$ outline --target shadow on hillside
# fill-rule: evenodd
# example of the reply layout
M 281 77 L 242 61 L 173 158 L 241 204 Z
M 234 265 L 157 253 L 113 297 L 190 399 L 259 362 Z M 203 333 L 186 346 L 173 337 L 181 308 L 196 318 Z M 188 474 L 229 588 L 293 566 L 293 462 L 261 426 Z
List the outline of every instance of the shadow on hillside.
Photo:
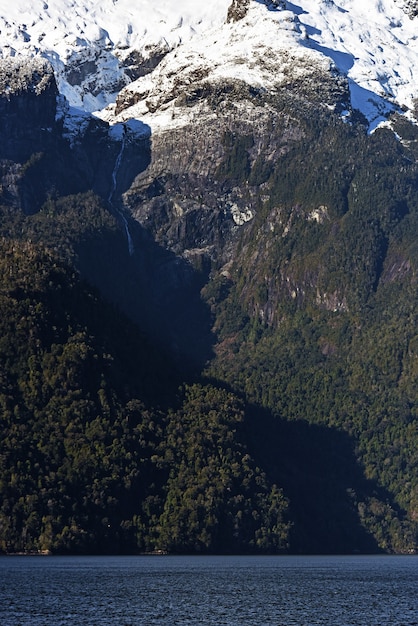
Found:
M 125 237 L 125 252 L 112 244 L 98 256 L 98 261 L 92 258 L 91 250 L 87 251 L 90 258 L 84 270 L 92 273 L 92 264 L 96 266 L 95 283 L 105 295 L 115 303 L 152 339 L 153 343 L 172 358 L 178 371 L 187 376 L 195 376 L 212 354 L 213 337 L 211 331 L 211 316 L 208 306 L 202 301 L 200 292 L 208 277 L 209 268 L 203 267 L 198 271 L 185 259 L 162 247 L 151 236 L 126 210 L 123 204 L 122 195 L 132 184 L 134 178 L 147 169 L 151 159 L 151 129 L 142 124 L 145 129 L 142 140 L 131 139 L 133 120 L 123 125 L 126 141 L 117 143 L 113 156 L 107 158 L 107 169 L 96 180 L 96 189 L 107 203 L 118 222 Z
M 0 159 L 8 159 L 0 165 L 0 187 L 1 200 L 5 205 L 22 210 L 25 215 L 37 214 L 48 200 L 84 193 L 93 190 L 100 198 L 119 224 L 119 231 L 104 228 L 99 222 L 85 225 L 83 239 L 74 246 L 78 255 L 77 268 L 83 277 L 100 290 L 103 295 L 126 314 L 167 353 L 174 355 L 179 369 L 193 373 L 198 372 L 211 353 L 212 342 L 210 311 L 200 298 L 200 290 L 206 278 L 207 270 L 196 271 L 187 261 L 162 248 L 125 212 L 121 197 L 139 174 L 147 169 L 151 160 L 151 128 L 138 120 L 132 120 L 109 128 L 107 124 L 91 116 L 82 132 L 67 139 L 61 124 L 55 122 L 56 98 L 34 100 L 38 107 L 29 120 L 18 114 L 28 98 L 23 95 L 10 104 L 3 100 L 0 154 Z M 65 237 L 57 246 L 69 246 Z M 50 106 L 45 114 L 45 101 Z M 67 226 L 71 234 L 71 223 Z
M 104 297 L 115 305 L 139 326 L 140 330 L 150 338 L 153 344 L 172 359 L 178 375 L 195 376 L 201 371 L 203 365 L 212 354 L 213 338 L 211 331 L 212 324 L 210 310 L 201 298 L 200 291 L 207 278 L 207 272 L 203 269 L 199 273 L 184 259 L 158 245 L 138 223 L 127 216 L 135 253 L 130 255 L 123 230 L 92 234 L 89 238 L 82 241 L 77 248 L 79 269 L 83 276 L 101 292 Z
M 375 553 L 380 551 L 375 539 L 361 524 L 357 504 L 371 497 L 390 502 L 391 497 L 374 483 L 366 479 L 355 456 L 353 440 L 346 433 L 322 426 L 311 425 L 302 421 L 287 422 L 273 417 L 269 412 L 253 406 L 248 411 L 246 425 L 250 451 L 257 463 L 266 473 L 270 481 L 282 487 L 290 502 L 290 517 L 293 523 L 291 534 L 291 551 L 295 553 L 337 553 L 341 554 L 362 553 Z
M 117 172 L 117 181 L 115 177 L 115 170 L 121 150 L 121 142 L 110 138 L 108 125 L 92 117 L 82 135 L 70 140 L 63 135 L 62 128 L 57 124 L 52 128 L 48 129 L 36 127 L 36 119 L 30 133 L 25 131 L 27 126 L 22 122 L 20 127 L 10 112 L 13 121 L 7 118 L 2 122 L 5 129 L 0 127 L 0 183 L 1 199 L 4 204 L 21 208 L 26 215 L 36 214 L 48 199 L 86 192 L 92 190 L 106 201 L 116 185 L 119 195 L 129 187 L 136 175 L 148 167 L 151 157 L 150 128 L 143 124 L 142 137 L 138 135 L 138 128 L 126 142 L 129 158 L 124 160 L 123 170 Z

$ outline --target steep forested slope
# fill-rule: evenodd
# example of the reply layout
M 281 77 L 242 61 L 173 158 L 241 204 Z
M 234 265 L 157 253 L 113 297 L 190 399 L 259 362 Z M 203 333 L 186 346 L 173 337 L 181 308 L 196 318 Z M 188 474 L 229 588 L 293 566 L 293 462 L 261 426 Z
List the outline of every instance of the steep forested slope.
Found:
M 0 278 L 0 392 L 1 416 L 0 491 L 0 549 L 4 551 L 102 552 L 175 551 L 282 551 L 288 546 L 288 525 L 285 520 L 286 502 L 281 491 L 271 483 L 249 454 L 242 428 L 244 413 L 242 403 L 231 394 L 213 387 L 195 386 L 176 392 L 179 381 L 169 360 L 156 351 L 128 319 L 100 299 L 56 253 L 40 244 L 3 237 L 1 244 Z M 85 197 L 84 206 L 91 207 L 92 197 Z M 62 240 L 62 251 L 71 253 Z M 81 207 L 84 201 L 78 196 L 76 204 Z M 48 239 L 47 228 L 42 235 Z
M 294 58 L 286 56 L 286 82 L 269 92 L 233 78 L 212 81 L 198 72 L 183 91 L 180 75 L 171 95 L 178 115 L 188 121 L 137 140 L 126 123 L 118 140 L 108 134 L 106 124 L 92 119 L 79 137 L 68 141 L 54 109 L 57 94 L 51 73 L 45 90 L 4 93 L 0 153 L 0 383 L 0 549 L 4 551 L 106 552 L 111 551 L 296 552 L 413 551 L 417 549 L 418 464 L 416 295 L 418 215 L 417 127 L 398 115 L 391 116 L 391 126 L 368 134 L 368 125 L 358 111 L 341 118 L 341 112 L 350 106 L 347 80 L 315 63 L 298 81 L 293 79 Z M 32 113 L 21 124 L 16 109 Z M 166 93 L 153 106 L 166 106 Z
M 363 476 L 375 482 L 376 491 L 357 503 L 360 519 L 374 534 L 381 546 L 403 549 L 415 542 L 417 508 L 417 435 L 415 375 L 416 297 L 417 176 L 415 139 L 405 150 L 393 134 L 383 130 L 370 137 L 342 128 L 323 127 L 320 135 L 311 134 L 312 143 L 304 144 L 280 162 L 263 185 L 266 202 L 240 241 L 239 258 L 229 268 L 229 277 L 221 276 L 206 288 L 206 296 L 215 308 L 219 341 L 216 359 L 208 370 L 245 394 L 248 400 L 265 407 L 280 419 L 303 421 L 348 433 Z

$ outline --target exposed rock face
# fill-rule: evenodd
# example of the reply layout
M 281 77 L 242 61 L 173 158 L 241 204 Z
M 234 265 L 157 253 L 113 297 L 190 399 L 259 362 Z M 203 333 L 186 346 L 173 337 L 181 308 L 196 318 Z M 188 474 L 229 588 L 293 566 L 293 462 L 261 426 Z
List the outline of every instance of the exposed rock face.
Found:
M 405 0 L 405 9 L 411 20 L 418 16 L 418 2 L 415 0 Z
M 109 139 L 107 123 L 87 117 L 78 137 L 70 143 L 64 136 L 62 102 L 57 116 L 58 91 L 52 68 L 46 60 L 35 57 L 31 59 L 8 59 L 0 61 L 0 181 L 3 193 L 0 201 L 21 208 L 26 214 L 38 211 L 49 192 L 64 194 L 77 193 L 91 188 L 106 199 L 112 184 L 112 173 L 120 148 L 120 142 Z M 126 144 L 123 174 L 118 181 L 118 192 L 128 188 L 134 177 L 149 164 L 149 140 L 136 140 L 131 136 Z
M 227 262 L 240 228 L 256 210 L 257 200 L 253 190 L 242 179 L 230 175 L 231 160 L 238 144 L 244 159 L 254 160 L 257 151 L 270 138 L 267 130 L 268 116 L 262 117 L 258 110 L 248 103 L 245 122 L 239 123 L 233 111 L 214 122 L 209 120 L 153 137 L 151 163 L 148 169 L 138 176 L 124 197 L 124 201 L 134 217 L 148 230 L 159 243 L 176 254 L 195 260 L 200 257 L 217 264 Z M 293 129 L 282 140 L 282 145 L 271 146 L 272 153 L 285 148 L 286 143 L 291 140 Z M 252 133 L 257 134 L 256 143 Z
M 138 176 L 124 196 L 125 205 L 135 218 L 152 234 L 156 241 L 176 254 L 195 259 L 198 254 L 220 265 L 228 263 L 241 230 L 246 228 L 263 204 L 258 181 L 254 174 L 257 168 L 268 169 L 296 143 L 303 140 L 304 132 L 298 118 L 316 107 L 324 111 L 329 107 L 344 107 L 348 99 L 348 86 L 340 77 L 331 73 L 325 76 L 312 69 L 312 74 L 301 81 L 294 80 L 292 85 L 287 84 L 273 94 L 254 89 L 243 81 L 198 79 L 185 88 L 179 75 L 172 91 L 153 98 L 153 105 L 158 109 L 174 101 L 173 115 L 190 119 L 189 123 L 153 135 L 150 167 Z M 127 91 L 123 91 L 119 101 L 121 109 L 128 104 Z M 152 95 L 148 94 L 147 107 Z M 248 179 L 253 171 L 253 181 Z
M 199 303 L 199 290 L 210 274 L 228 276 L 242 249 L 258 237 L 257 215 L 268 212 L 268 222 L 285 234 L 290 225 L 271 203 L 269 186 L 264 185 L 276 163 L 307 138 L 306 120 L 319 114 L 327 116 L 349 106 L 348 82 L 321 62 L 293 71 L 298 61 L 288 53 L 283 53 L 276 85 L 268 91 L 241 80 L 216 76 L 209 66 L 184 66 L 177 72 L 164 75 L 165 60 L 156 71 L 163 76 L 162 82 L 154 78 L 146 91 L 124 89 L 116 103 L 122 116 L 126 110 L 128 120 L 131 106 L 142 101 L 147 111 L 171 111 L 172 119 L 180 118 L 181 122 L 155 132 L 147 145 L 131 143 L 126 135 L 123 159 L 114 188 L 121 214 L 134 217 L 133 236 L 141 238 L 147 232 L 148 241 L 138 240 L 137 257 L 152 267 L 155 280 L 146 287 L 156 309 L 166 309 L 175 297 L 178 310 L 193 297 Z M 52 182 L 60 193 L 73 193 L 91 188 L 107 200 L 121 146 L 109 140 L 105 123 L 92 118 L 82 138 L 71 147 L 65 143 L 55 120 L 57 89 L 49 65 L 26 67 L 12 62 L 3 69 L 1 103 L 5 128 L 3 150 L 9 146 L 9 153 L 2 156 L 21 163 L 32 157 L 30 167 L 15 165 L 7 169 L 7 188 L 14 203 L 29 214 L 41 208 Z M 301 303 L 309 292 L 317 295 L 317 275 L 295 276 L 283 271 L 268 286 L 268 298 L 263 304 L 248 302 L 249 310 L 270 324 L 274 323 L 275 303 L 283 293 Z M 314 207 L 303 219 L 320 221 L 324 214 Z M 267 56 L 262 60 L 268 70 L 278 61 Z M 256 261 L 265 253 L 261 242 Z M 260 234 L 261 241 L 269 240 Z
M 166 55 L 169 51 L 167 44 L 159 43 L 154 46 L 146 46 L 144 51 L 131 50 L 126 56 L 119 55 L 122 67 L 130 80 L 135 80 L 152 72 Z
M 250 0 L 232 0 L 232 2 L 228 9 L 227 18 L 227 23 L 239 21 L 244 18 L 248 11 Z
M 58 92 L 52 68 L 48 62 L 40 58 L 28 59 L 11 59 L 0 60 L 0 114 L 1 134 L 0 157 L 18 160 L 24 160 L 32 154 L 36 145 L 38 150 L 43 143 L 48 142 L 48 138 L 56 125 L 56 113 Z
M 310 59 L 310 65 L 286 50 L 279 57 L 256 48 L 257 59 L 276 82 L 269 90 L 234 77 L 221 76 L 206 58 L 195 59 L 193 50 L 185 60 L 179 51 L 175 59 L 169 54 L 150 77 L 125 88 L 119 95 L 115 108 L 120 120 L 136 115 L 150 123 L 160 115 L 166 124 L 154 128 L 151 140 L 151 160 L 148 168 L 140 173 L 123 195 L 123 207 L 159 247 L 169 252 L 157 273 L 159 284 L 174 287 L 180 281 L 179 270 L 185 275 L 187 266 L 201 274 L 203 282 L 217 276 L 233 279 L 241 253 L 250 259 L 252 242 L 259 242 L 258 256 L 253 263 L 262 269 L 266 242 L 270 244 L 280 236 L 270 237 L 261 231 L 260 222 L 270 222 L 277 230 L 291 227 L 273 204 L 268 179 L 281 160 L 297 146 L 309 141 L 309 120 L 322 116 L 327 118 L 349 108 L 349 92 L 347 80 L 322 60 Z M 283 296 L 301 304 L 307 298 L 315 298 L 317 293 L 318 271 L 298 277 L 284 268 L 272 280 L 265 303 L 251 302 L 251 294 L 257 291 L 256 283 L 264 280 L 262 270 L 254 273 L 254 278 L 248 289 L 248 311 L 270 324 L 276 323 L 277 301 Z M 321 223 L 326 220 L 326 211 L 320 203 L 300 219 Z M 247 298 L 244 286 L 243 301 Z
M 88 50 L 76 51 L 68 60 L 64 67 L 57 71 L 59 82 L 63 85 L 69 85 L 72 98 L 77 101 L 79 106 L 88 110 L 94 110 L 103 105 L 103 103 L 113 101 L 118 93 L 132 81 L 148 74 L 154 70 L 169 51 L 169 46 L 162 41 L 156 44 L 146 46 L 141 50 L 130 49 L 126 50 L 109 50 L 101 46 Z
M 0 96 L 9 98 L 26 93 L 33 93 L 36 95 L 40 95 L 53 85 L 55 85 L 55 82 L 52 68 L 46 60 L 37 57 L 30 59 L 12 58 L 2 59 L 0 63 Z M 56 92 L 56 85 L 54 87 Z
M 242 19 L 247 15 L 249 8 L 250 4 L 250 0 L 232 0 L 232 2 L 228 9 L 227 18 L 228 23 L 240 21 Z M 269 10 L 284 9 L 286 6 L 286 0 L 264 0 L 264 2 L 269 9 Z

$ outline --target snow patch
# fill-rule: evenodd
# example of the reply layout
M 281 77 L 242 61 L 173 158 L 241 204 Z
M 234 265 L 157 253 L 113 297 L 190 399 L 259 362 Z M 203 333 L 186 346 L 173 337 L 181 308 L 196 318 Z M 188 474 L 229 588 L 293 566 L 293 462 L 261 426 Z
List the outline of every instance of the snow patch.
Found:
M 99 110 L 104 119 L 115 120 L 115 108 L 104 109 L 113 103 L 122 88 L 131 82 L 132 77 L 125 63 L 136 55 L 147 60 L 157 47 L 168 52 L 161 72 L 158 65 L 148 82 L 137 82 L 131 86 L 140 92 L 169 89 L 181 68 L 178 61 L 181 57 L 187 68 L 208 67 L 212 78 L 230 78 L 242 80 L 256 87 L 272 89 L 283 71 L 283 54 L 287 52 L 306 61 L 293 66 L 292 71 L 302 73 L 308 64 L 322 58 L 348 77 L 352 104 L 367 117 L 372 131 L 384 122 L 393 111 L 407 111 L 412 118 L 418 96 L 418 88 L 415 78 L 418 73 L 418 16 L 413 1 L 386 0 L 300 0 L 296 3 L 284 0 L 273 3 L 251 0 L 246 15 L 236 23 L 225 23 L 231 0 L 213 0 L 209 3 L 198 3 L 193 0 L 161 0 L 157 3 L 152 0 L 100 0 L 58 0 L 48 3 L 43 0 L 0 0 L 0 55 L 4 58 L 25 55 L 46 57 L 53 66 L 60 93 L 66 96 L 71 106 L 90 112 Z M 164 111 L 150 111 L 142 102 L 131 112 L 136 120 L 146 116 L 149 124 L 154 120 L 159 128 L 164 123 L 181 123 L 178 113 L 166 102 Z

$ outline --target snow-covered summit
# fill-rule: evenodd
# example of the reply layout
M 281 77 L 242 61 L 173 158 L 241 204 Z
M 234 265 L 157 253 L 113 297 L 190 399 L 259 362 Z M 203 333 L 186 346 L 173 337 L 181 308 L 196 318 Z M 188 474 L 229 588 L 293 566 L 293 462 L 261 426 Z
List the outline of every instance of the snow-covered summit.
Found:
M 170 0 L 139 0 L 134 3 L 128 0 L 17 0 L 12 3 L 0 0 L 0 55 L 4 57 L 24 54 L 45 56 L 52 63 L 60 90 L 72 104 L 90 111 L 101 108 L 114 99 L 120 88 L 129 82 L 132 66 L 148 59 L 157 49 L 162 54 L 174 48 L 194 35 L 212 26 L 222 24 L 225 20 L 229 0 L 213 0 L 209 3 L 197 3 L 193 0 L 181 0 L 174 3 Z
M 352 106 L 361 110 L 369 120 L 371 130 L 380 123 L 391 109 L 401 108 L 413 117 L 418 97 L 418 87 L 414 77 L 418 72 L 418 11 L 415 0 L 298 0 L 294 2 L 283 0 L 272 5 L 262 0 L 241 0 L 248 10 L 242 20 L 227 22 L 227 14 L 232 0 L 214 0 L 200 4 L 192 0 L 158 0 L 138 0 L 134 3 L 128 0 L 16 0 L 11 4 L 0 0 L 0 54 L 4 57 L 20 55 L 42 56 L 49 59 L 54 69 L 59 89 L 72 105 L 88 111 L 99 111 L 111 104 L 124 87 L 139 94 L 131 100 L 138 103 L 125 116 L 144 118 L 152 128 L 154 118 L 160 125 L 165 119 L 158 108 L 161 90 L 172 90 L 174 81 L 186 87 L 197 73 L 206 73 L 209 78 L 238 78 L 258 88 L 269 89 L 280 81 L 280 76 L 290 72 L 300 73 L 311 64 L 335 68 L 348 77 Z M 116 108 L 111 106 L 100 115 L 112 121 L 116 119 Z M 169 108 L 169 96 L 162 107 Z

